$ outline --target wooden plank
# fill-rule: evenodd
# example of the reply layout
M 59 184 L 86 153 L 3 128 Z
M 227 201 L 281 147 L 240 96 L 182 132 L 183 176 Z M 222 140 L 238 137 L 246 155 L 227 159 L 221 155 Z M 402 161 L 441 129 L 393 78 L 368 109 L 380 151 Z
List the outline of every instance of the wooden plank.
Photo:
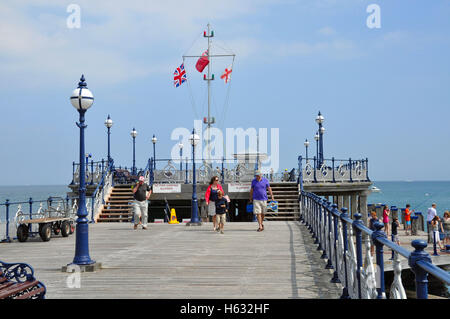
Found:
M 58 221 L 70 220 L 73 218 L 60 218 L 54 217 L 56 218 L 47 218 L 31 219 L 23 220 L 18 223 L 23 224 L 27 224 L 44 223 L 48 223 Z

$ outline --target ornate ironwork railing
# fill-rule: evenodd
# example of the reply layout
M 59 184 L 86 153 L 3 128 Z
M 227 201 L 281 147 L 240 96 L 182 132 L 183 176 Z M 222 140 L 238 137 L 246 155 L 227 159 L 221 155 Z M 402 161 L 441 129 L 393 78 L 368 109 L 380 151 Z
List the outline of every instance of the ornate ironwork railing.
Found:
M 304 222 L 319 245 L 318 249 L 323 251 L 322 258 L 329 259 L 325 268 L 334 270 L 332 282 L 343 284 L 343 290 L 341 298 L 364 299 L 386 299 L 384 271 L 384 248 L 387 247 L 393 250 L 394 254 L 393 264 L 394 278 L 390 288 L 390 299 L 405 299 L 406 295 L 401 278 L 401 270 L 400 256 L 407 258 L 409 264 L 415 275 L 416 283 L 416 294 L 418 299 L 426 299 L 428 295 L 428 282 L 427 278 L 429 274 L 448 285 L 450 284 L 450 275 L 440 268 L 432 264 L 431 258 L 425 250 L 427 243 L 422 240 L 413 240 L 411 244 L 416 250 L 411 252 L 389 240 L 381 229 L 385 226 L 377 221 L 374 225 L 376 230 L 372 231 L 363 224 L 361 214 L 354 214 L 355 220 L 350 219 L 346 207 L 338 211 L 337 206 L 314 194 L 302 191 L 299 198 L 300 208 L 300 220 Z M 376 262 L 375 264 L 371 252 L 371 243 L 366 237 L 371 238 L 376 250 Z
M 368 174 L 368 159 L 352 160 L 351 158 L 346 160 L 331 158 L 333 159 L 325 159 L 322 161 L 318 161 L 316 157 L 310 158 L 304 158 L 301 156 L 298 157 L 298 177 L 299 183 L 328 183 L 351 182 L 369 182 L 370 180 Z

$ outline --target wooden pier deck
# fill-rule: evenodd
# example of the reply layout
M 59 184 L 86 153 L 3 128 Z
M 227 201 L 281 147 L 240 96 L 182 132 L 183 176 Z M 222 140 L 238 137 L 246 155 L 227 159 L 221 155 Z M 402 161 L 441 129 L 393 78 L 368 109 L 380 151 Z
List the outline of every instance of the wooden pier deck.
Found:
M 80 288 L 68 288 L 67 279 L 70 274 L 61 272 L 61 267 L 72 261 L 74 254 L 75 235 L 68 238 L 54 237 L 48 242 L 43 242 L 38 238 L 22 243 L 1 244 L 1 258 L 6 262 L 26 262 L 34 267 L 36 277 L 47 285 L 47 298 L 248 298 L 252 299 L 263 298 L 338 298 L 342 291 L 341 285 L 329 283 L 333 272 L 324 269 L 325 263 L 305 226 L 296 221 L 267 221 L 263 232 L 256 232 L 257 223 L 226 223 L 224 234 L 213 232 L 211 222 L 198 227 L 188 227 L 184 225 L 150 224 L 148 230 L 133 230 L 131 223 L 90 224 L 90 258 L 102 263 L 103 267 L 99 272 L 81 274 Z

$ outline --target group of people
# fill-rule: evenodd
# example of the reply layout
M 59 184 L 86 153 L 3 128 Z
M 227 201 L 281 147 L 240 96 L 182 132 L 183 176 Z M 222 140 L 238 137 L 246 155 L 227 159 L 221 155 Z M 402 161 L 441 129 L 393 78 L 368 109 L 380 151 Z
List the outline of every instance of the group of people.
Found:
M 218 176 L 214 176 L 211 180 L 209 185 L 205 193 L 205 200 L 207 205 L 208 215 L 212 220 L 213 224 L 213 230 L 224 234 L 224 227 L 226 220 L 226 213 L 228 212 L 230 199 L 224 192 L 222 186 L 220 185 Z M 264 230 L 264 226 L 263 222 L 267 207 L 267 192 L 268 190 L 273 202 L 274 198 L 269 181 L 263 177 L 261 172 L 257 171 L 251 185 L 249 202 L 253 204 L 253 212 L 257 217 L 259 227 L 256 231 L 260 232 Z
M 436 206 L 434 202 L 427 212 L 428 243 L 432 243 L 435 242 L 441 250 L 445 249 L 444 245 L 450 244 L 450 212 L 446 210 L 442 219 L 437 215 Z M 382 222 L 384 225 L 384 231 L 388 237 L 391 230 L 392 240 L 400 246 L 400 243 L 398 235 L 398 231 L 400 224 L 397 217 L 392 218 L 392 222 L 390 223 L 391 212 L 388 206 L 386 204 L 383 208 Z M 411 214 L 415 211 L 411 209 L 410 204 L 407 204 L 405 210 L 404 218 L 405 224 L 405 235 L 411 235 Z M 379 221 L 376 211 L 372 211 L 370 220 L 369 221 L 369 228 L 374 231 L 375 229 L 375 222 Z M 440 236 L 440 231 L 445 234 L 444 242 L 441 241 Z
M 229 209 L 230 198 L 225 194 L 223 189 L 219 182 L 219 176 L 212 177 L 205 193 L 205 200 L 207 205 L 208 215 L 212 220 L 213 224 L 213 230 L 224 234 L 224 227 L 226 220 L 226 214 Z M 267 192 L 268 190 L 273 202 L 275 200 L 268 180 L 262 176 L 261 172 L 257 171 L 251 185 L 249 202 L 253 202 L 253 212 L 257 217 L 259 226 L 257 230 L 259 232 L 264 231 L 264 226 L 263 222 L 267 207 Z M 135 231 L 142 224 L 142 229 L 146 230 L 148 221 L 148 200 L 152 193 L 151 187 L 145 183 L 145 178 L 140 176 L 137 183 L 133 186 L 133 192 L 134 200 L 133 204 L 134 222 Z

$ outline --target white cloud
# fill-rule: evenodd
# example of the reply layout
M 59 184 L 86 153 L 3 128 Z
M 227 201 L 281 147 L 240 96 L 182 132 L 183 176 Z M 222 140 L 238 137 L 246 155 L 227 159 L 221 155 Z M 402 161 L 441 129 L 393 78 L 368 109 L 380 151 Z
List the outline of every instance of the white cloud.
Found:
M 333 28 L 329 27 L 324 27 L 322 28 L 317 31 L 318 33 L 318 34 L 326 36 L 331 36 L 336 34 L 336 32 Z

